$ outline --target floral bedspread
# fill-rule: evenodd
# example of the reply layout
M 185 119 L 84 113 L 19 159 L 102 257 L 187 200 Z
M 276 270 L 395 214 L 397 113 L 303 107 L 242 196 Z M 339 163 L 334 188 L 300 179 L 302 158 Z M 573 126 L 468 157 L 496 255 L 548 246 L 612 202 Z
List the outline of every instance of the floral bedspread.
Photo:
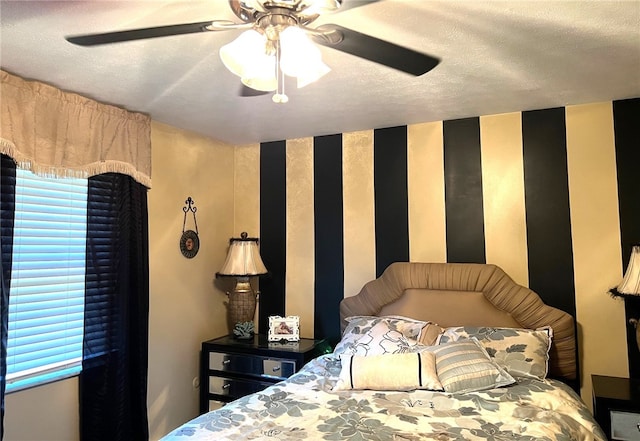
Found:
M 512 386 L 465 394 L 451 394 L 421 390 L 410 392 L 386 391 L 349 391 L 331 392 L 340 371 L 340 361 L 328 354 L 310 362 L 299 372 L 285 381 L 272 386 L 261 392 L 244 397 L 217 410 L 202 415 L 182 425 L 164 437 L 161 441 L 244 440 L 346 440 L 351 441 L 374 440 L 435 440 L 442 441 L 465 440 L 500 441 L 607 440 L 584 404 L 569 387 L 558 381 L 522 380 Z

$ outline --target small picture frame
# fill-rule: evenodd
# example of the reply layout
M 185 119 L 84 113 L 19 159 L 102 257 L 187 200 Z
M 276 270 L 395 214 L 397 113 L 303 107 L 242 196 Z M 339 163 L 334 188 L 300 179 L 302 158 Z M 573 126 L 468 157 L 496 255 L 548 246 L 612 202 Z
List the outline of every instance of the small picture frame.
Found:
M 277 316 L 270 316 L 269 318 L 268 341 L 273 342 L 273 341 L 294 342 L 299 341 L 299 316 L 289 316 L 285 317 Z

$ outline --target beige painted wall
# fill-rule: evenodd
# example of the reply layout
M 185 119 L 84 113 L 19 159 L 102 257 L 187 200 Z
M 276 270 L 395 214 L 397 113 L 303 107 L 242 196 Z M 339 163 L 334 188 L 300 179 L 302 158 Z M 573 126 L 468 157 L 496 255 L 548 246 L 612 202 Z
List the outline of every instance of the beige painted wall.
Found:
M 152 123 L 152 150 L 153 188 L 148 192 L 150 257 L 150 294 L 148 404 L 150 439 L 155 441 L 174 428 L 198 414 L 198 391 L 191 382 L 199 375 L 199 351 L 201 342 L 227 333 L 225 296 L 215 283 L 215 273 L 224 261 L 229 238 L 234 235 L 234 147 L 158 123 Z M 78 396 L 77 377 L 51 384 L 6 395 L 5 441 L 75 441 L 79 439 Z M 190 196 L 195 201 L 201 251 L 191 260 L 183 257 L 179 249 L 179 240 L 183 225 L 185 200 Z M 192 216 L 187 219 L 186 229 L 195 229 Z
M 233 189 L 234 147 L 160 124 L 153 124 L 152 137 L 153 187 L 149 194 L 150 284 L 149 363 L 148 403 L 150 438 L 156 440 L 180 424 L 198 415 L 198 390 L 193 387 L 192 380 L 199 376 L 199 352 L 201 342 L 227 333 L 226 320 L 225 295 L 215 286 L 215 273 L 224 263 L 229 238 L 233 236 Z M 201 249 L 193 259 L 186 259 L 179 251 L 179 241 L 184 219 L 183 207 L 188 196 L 192 197 L 197 208 L 196 216 Z M 192 216 L 187 216 L 186 229 L 195 229 Z
M 79 427 L 78 380 L 76 376 L 69 379 L 6 395 L 5 400 L 5 428 L 4 441 L 74 441 L 79 439 Z M 33 416 L 37 415 L 36 421 Z
M 613 299 L 606 293 L 621 280 L 623 272 L 620 248 L 621 244 L 612 106 L 612 102 L 606 102 L 566 107 L 567 133 L 567 149 L 572 238 L 580 365 L 582 376 L 582 399 L 591 406 L 592 387 L 591 374 L 629 377 L 627 353 L 624 303 L 618 299 Z

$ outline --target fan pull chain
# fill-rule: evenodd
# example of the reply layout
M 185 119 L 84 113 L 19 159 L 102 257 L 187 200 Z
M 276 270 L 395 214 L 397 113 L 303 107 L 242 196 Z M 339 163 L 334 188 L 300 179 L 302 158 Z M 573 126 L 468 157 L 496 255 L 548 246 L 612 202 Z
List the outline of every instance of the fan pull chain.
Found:
M 275 43 L 276 49 L 276 60 L 275 67 L 276 71 L 277 89 L 275 93 L 272 98 L 273 102 L 280 104 L 283 103 L 287 103 L 289 100 L 288 96 L 285 93 L 285 81 L 284 74 L 280 68 L 281 54 L 281 47 L 280 42 L 278 39 Z

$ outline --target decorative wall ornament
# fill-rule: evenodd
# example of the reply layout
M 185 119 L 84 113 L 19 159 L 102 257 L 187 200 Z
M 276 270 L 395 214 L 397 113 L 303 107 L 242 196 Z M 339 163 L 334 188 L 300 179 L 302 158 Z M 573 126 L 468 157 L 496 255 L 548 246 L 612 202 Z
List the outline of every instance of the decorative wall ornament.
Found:
M 198 253 L 200 244 L 199 241 L 198 230 L 196 216 L 197 207 L 195 207 L 194 202 L 191 197 L 188 197 L 185 202 L 188 206 L 183 207 L 184 216 L 182 233 L 179 244 L 181 253 L 187 258 L 193 258 Z M 192 212 L 195 231 L 191 230 L 185 230 L 187 219 L 187 212 Z

